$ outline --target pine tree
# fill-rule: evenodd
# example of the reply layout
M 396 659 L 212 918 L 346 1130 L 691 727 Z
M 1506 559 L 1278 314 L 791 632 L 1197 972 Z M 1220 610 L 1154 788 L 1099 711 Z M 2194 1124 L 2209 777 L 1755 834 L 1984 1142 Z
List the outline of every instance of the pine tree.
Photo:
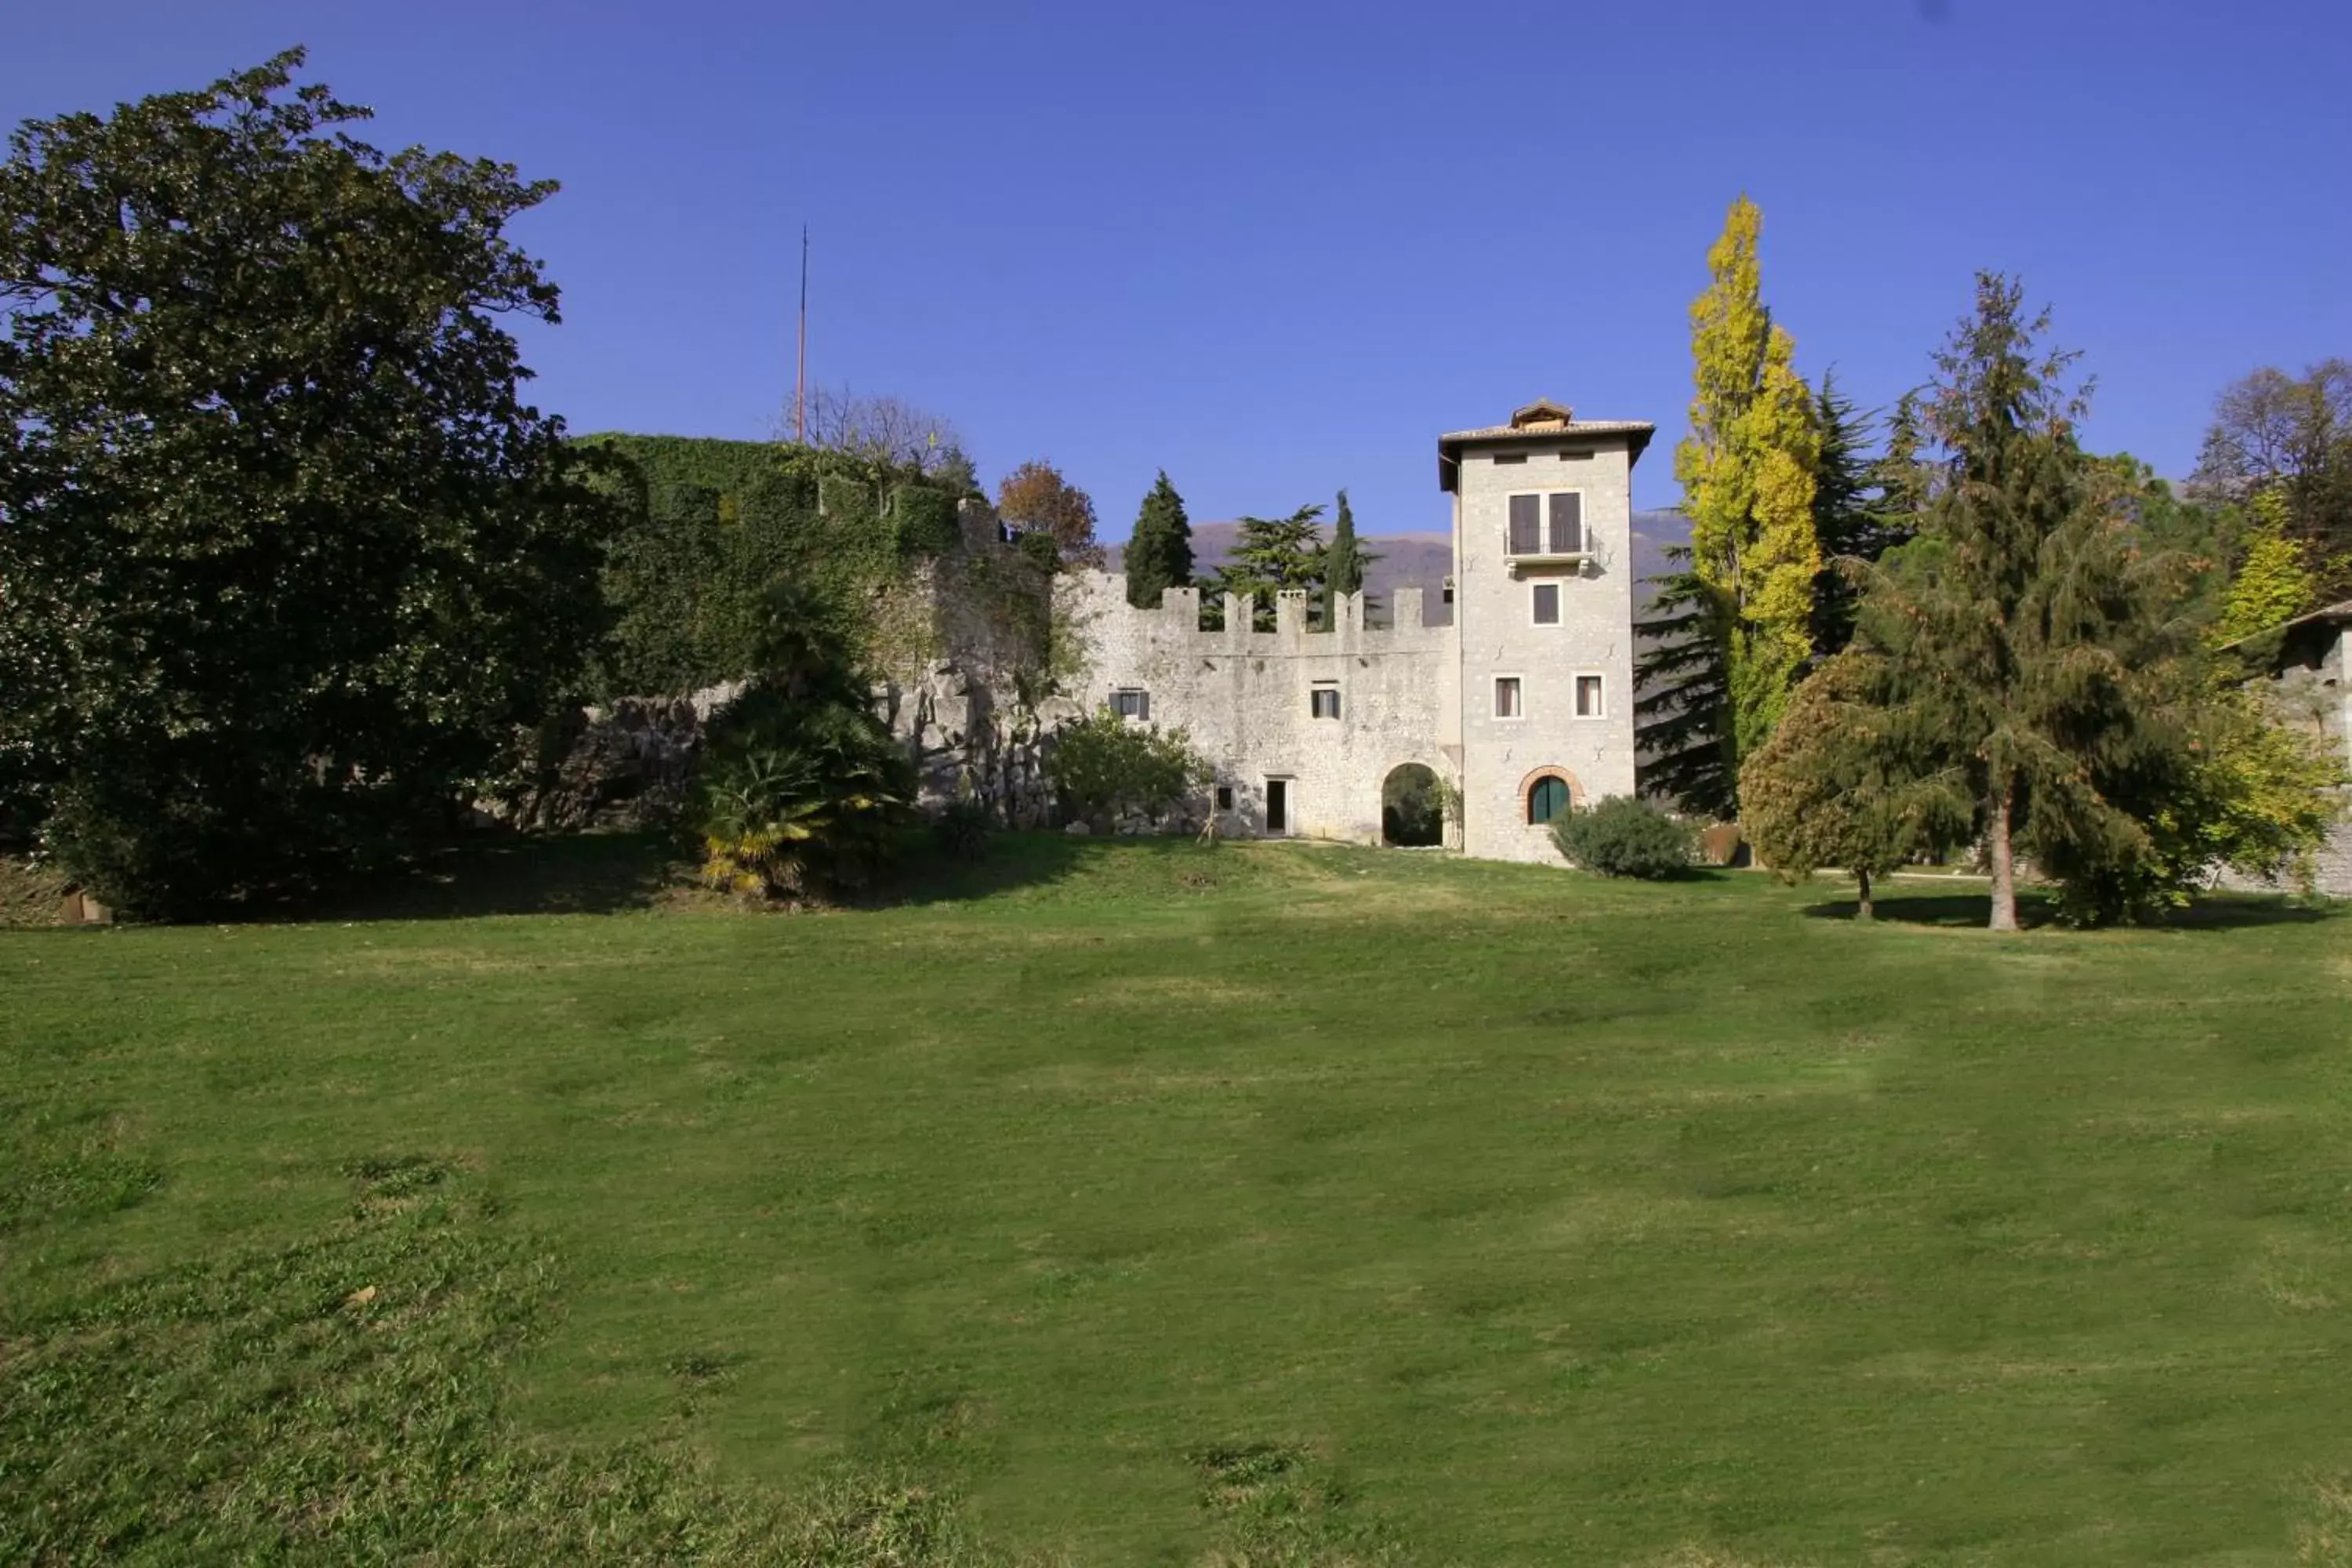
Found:
M 1142 502 L 1124 559 L 1128 603 L 1139 608 L 1158 608 L 1164 589 L 1192 584 L 1194 564 L 1190 524 L 1182 500 L 1162 469 Z
M 1323 582 L 1327 552 L 1320 531 L 1321 505 L 1308 505 L 1282 519 L 1241 518 L 1236 545 L 1228 562 L 1213 576 L 1209 590 L 1221 598 L 1226 595 L 1255 595 L 1255 629 L 1272 630 L 1275 625 L 1275 594 L 1296 589 L 1312 594 Z
M 1641 647 L 1635 671 L 1639 785 L 1643 795 L 1664 795 L 1692 814 L 1728 819 L 1738 809 L 1725 655 L 1728 641 L 1722 599 L 1694 569 L 1688 546 L 1672 546 L 1666 552 L 1675 568 L 1646 582 L 1654 591 L 1645 616 L 1633 627 Z
M 1862 412 L 1836 387 L 1832 373 L 1825 371 L 1814 397 L 1815 419 L 1821 440 L 1812 520 L 1823 563 L 1815 578 L 1811 631 L 1816 660 L 1834 656 L 1851 642 L 1858 593 L 1852 564 L 1874 561 L 1914 531 L 1916 505 L 1891 457 L 1874 458 L 1867 453 L 1874 417 Z M 1897 416 L 1910 420 L 1911 462 L 1916 458 L 1916 416 L 1907 396 Z
M 1813 583 L 1822 566 L 1812 512 L 1820 445 L 1811 393 L 1793 370 L 1793 341 L 1762 306 L 1757 249 L 1761 213 L 1744 195 L 1732 205 L 1724 232 L 1707 256 L 1713 281 L 1691 308 L 1696 393 L 1691 410 L 1692 431 L 1676 450 L 1675 469 L 1692 526 L 1692 569 L 1700 585 L 1719 602 L 1701 620 L 1719 642 L 1724 673 L 1727 765 L 1735 778 L 1739 759 L 1768 738 L 1811 655 Z
M 2040 350 L 2049 316 L 2025 316 L 2021 288 L 1997 274 L 1979 274 L 1976 309 L 1937 356 L 1940 378 L 1926 410 L 1930 432 L 1948 456 L 1924 517 L 1917 546 L 1872 573 L 1856 645 L 1885 658 L 1889 676 L 1886 724 L 1907 743 L 1940 746 L 1942 774 L 1964 782 L 1992 872 L 1991 929 L 2016 930 L 2015 859 L 2021 848 L 2047 874 L 2091 897 L 2130 885 L 2129 868 L 2151 849 L 2144 823 L 2184 784 L 2191 757 L 2178 710 L 2186 687 L 2177 677 L 2186 621 L 2171 613 L 2182 584 L 2178 556 L 2147 552 L 2128 521 L 2102 504 L 2073 429 L 2082 405 L 2060 385 L 2072 356 Z

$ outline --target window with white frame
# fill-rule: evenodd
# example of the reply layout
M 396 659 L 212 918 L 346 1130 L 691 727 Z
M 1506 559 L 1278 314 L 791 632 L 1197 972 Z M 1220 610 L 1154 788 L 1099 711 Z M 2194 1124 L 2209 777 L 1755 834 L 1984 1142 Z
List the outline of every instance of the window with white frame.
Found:
M 1579 675 L 1574 679 L 1574 712 L 1578 718 L 1597 718 L 1605 716 L 1603 699 L 1603 679 L 1598 675 Z
M 1148 690 L 1139 688 L 1118 688 L 1112 690 L 1111 705 L 1115 713 L 1122 719 L 1142 721 L 1150 720 L 1150 705 Z
M 1558 583 L 1545 582 L 1533 584 L 1531 594 L 1531 624 L 1538 626 L 1557 626 L 1560 624 L 1560 586 Z
M 1338 720 L 1340 716 L 1340 696 L 1337 682 L 1320 681 L 1313 684 L 1310 690 L 1310 716 L 1319 720 Z
M 1497 677 L 1494 686 L 1494 716 L 1497 719 L 1517 719 L 1522 717 L 1521 679 L 1517 677 Z
M 1507 554 L 1514 557 L 1566 556 L 1586 553 L 1587 544 L 1581 514 L 1581 491 L 1515 492 L 1507 498 L 1508 520 Z

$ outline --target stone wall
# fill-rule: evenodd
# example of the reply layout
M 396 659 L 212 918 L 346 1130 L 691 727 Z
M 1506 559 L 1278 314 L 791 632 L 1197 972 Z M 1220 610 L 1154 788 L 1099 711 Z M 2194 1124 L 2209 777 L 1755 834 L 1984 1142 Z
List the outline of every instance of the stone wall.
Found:
M 2334 746 L 2348 769 L 2352 769 L 2352 606 L 2339 605 L 2289 626 L 2268 679 L 2255 685 L 2284 721 L 2312 727 Z M 2315 890 L 2337 898 L 2352 898 L 2352 822 L 2339 823 L 2315 858 L 2313 868 Z M 2241 888 L 2263 886 L 2232 875 L 2224 876 L 2222 885 Z M 2352 813 L 2352 795 L 2343 803 Z
M 1431 766 L 1442 779 L 1456 776 L 1440 748 L 1442 699 L 1452 666 L 1450 630 L 1423 625 L 1422 592 L 1400 589 L 1393 596 L 1392 626 L 1366 628 L 1360 596 L 1342 597 L 1334 628 L 1310 632 L 1305 594 L 1278 595 L 1273 632 L 1255 631 L 1252 600 L 1228 595 L 1223 630 L 1200 630 L 1200 590 L 1171 588 L 1156 609 L 1129 606 L 1121 578 L 1084 571 L 1061 581 L 1062 613 L 1088 652 L 1072 695 L 1090 709 L 1109 702 L 1119 689 L 1139 690 L 1149 697 L 1149 721 L 1163 729 L 1182 729 L 1215 769 L 1214 784 L 1231 791 L 1232 809 L 1221 815 L 1220 831 L 1246 837 L 1266 832 L 1270 782 L 1285 784 L 1291 835 L 1378 843 L 1382 784 L 1391 771 L 1407 763 Z M 1312 694 L 1319 686 L 1337 693 L 1338 717 L 1317 717 Z

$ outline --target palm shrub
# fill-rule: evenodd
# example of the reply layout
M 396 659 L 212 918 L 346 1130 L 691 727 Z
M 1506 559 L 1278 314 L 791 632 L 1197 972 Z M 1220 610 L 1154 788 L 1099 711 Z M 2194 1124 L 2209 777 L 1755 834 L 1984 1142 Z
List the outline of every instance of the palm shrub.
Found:
M 774 692 L 761 690 L 740 702 L 714 740 L 698 784 L 697 819 L 704 853 L 703 878 L 709 886 L 751 898 L 828 898 L 868 885 L 889 859 L 895 827 L 905 817 L 911 791 L 910 768 L 903 750 L 879 721 L 860 709 L 836 704 L 796 704 Z
M 824 602 L 805 587 L 784 582 L 772 586 L 759 606 L 758 678 L 711 729 L 698 772 L 691 819 L 701 841 L 707 884 L 748 897 L 822 900 L 867 886 L 887 864 L 916 787 L 912 764 L 904 749 L 866 704 L 862 683 Z
M 1696 835 L 1691 825 L 1637 796 L 1611 796 L 1589 807 L 1576 807 L 1554 820 L 1551 836 L 1562 854 L 1578 868 L 1609 877 L 1658 879 L 1676 875 L 1691 866 L 1696 848 Z

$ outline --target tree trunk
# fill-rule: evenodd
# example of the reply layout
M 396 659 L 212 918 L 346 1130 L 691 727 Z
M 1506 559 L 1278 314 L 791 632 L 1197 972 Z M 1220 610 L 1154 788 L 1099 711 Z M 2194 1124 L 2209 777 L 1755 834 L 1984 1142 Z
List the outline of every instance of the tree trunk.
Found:
M 1867 869 L 1856 871 L 1858 882 L 1858 900 L 1857 919 L 1869 921 L 1874 918 L 1871 876 Z
M 1990 931 L 2012 931 L 2018 930 L 2011 826 L 2013 784 L 2003 780 L 1998 786 L 1989 828 L 1989 844 L 1991 875 L 1991 890 Z

